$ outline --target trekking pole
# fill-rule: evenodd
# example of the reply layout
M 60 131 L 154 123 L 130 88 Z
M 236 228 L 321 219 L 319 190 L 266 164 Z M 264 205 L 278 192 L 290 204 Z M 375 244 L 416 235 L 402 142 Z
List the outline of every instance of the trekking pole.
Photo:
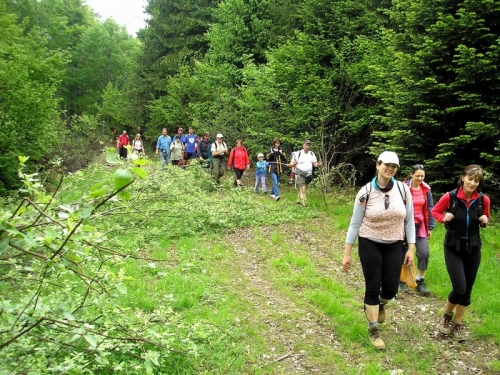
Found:
M 326 194 L 326 189 L 325 185 L 326 179 L 326 172 L 324 171 L 321 172 L 322 177 L 322 181 L 321 186 L 323 196 L 325 207 L 327 207 Z

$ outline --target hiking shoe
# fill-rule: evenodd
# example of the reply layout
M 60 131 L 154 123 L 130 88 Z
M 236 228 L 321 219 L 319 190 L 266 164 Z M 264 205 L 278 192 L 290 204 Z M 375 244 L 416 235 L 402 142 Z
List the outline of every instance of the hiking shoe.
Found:
M 370 341 L 375 348 L 375 349 L 382 350 L 380 349 L 385 349 L 385 344 L 383 340 L 382 340 L 380 336 L 380 332 L 378 326 L 373 326 L 375 327 L 368 328 Z
M 404 282 L 399 282 L 399 290 L 403 292 L 409 292 L 409 289 L 406 283 Z
M 467 338 L 465 332 L 464 324 L 460 323 L 457 323 L 453 322 L 450 329 L 450 333 L 454 338 L 457 342 L 463 343 L 467 341 Z
M 276 201 L 280 200 L 280 196 L 276 196 L 274 197 L 275 201 Z
M 424 280 L 425 279 L 421 279 L 416 281 L 417 285 L 416 290 L 421 294 L 424 296 L 428 296 L 430 295 L 430 291 L 427 287 Z
M 273 199 L 274 199 L 277 197 L 273 194 L 272 194 L 269 196 Z
M 449 335 L 450 333 L 450 328 L 452 321 L 453 313 L 449 313 L 449 314 L 445 312 L 442 317 L 439 324 L 438 329 L 439 332 L 444 335 Z
M 385 308 L 384 304 L 379 304 L 378 321 L 378 323 L 384 323 L 386 318 L 386 315 Z

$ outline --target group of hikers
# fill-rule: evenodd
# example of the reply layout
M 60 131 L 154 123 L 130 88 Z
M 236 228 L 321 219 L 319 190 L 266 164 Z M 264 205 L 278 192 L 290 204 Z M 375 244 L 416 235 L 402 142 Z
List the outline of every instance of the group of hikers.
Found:
M 157 138 L 155 152 L 159 157 L 162 169 L 171 164 L 181 166 L 189 165 L 190 160 L 197 159 L 208 168 L 217 186 L 220 187 L 220 179 L 224 175 L 226 168 L 235 170 L 234 186 L 239 188 L 242 184 L 242 177 L 245 171 L 250 169 L 251 163 L 249 154 L 241 139 L 236 140 L 233 148 L 229 149 L 222 134 L 218 133 L 214 141 L 210 141 L 210 135 L 207 131 L 199 138 L 195 133 L 195 128 L 189 127 L 188 134 L 184 135 L 183 128 L 179 127 L 176 134 L 173 138 L 169 136 L 166 128 L 162 128 L 162 134 Z M 302 151 L 292 152 L 291 159 L 287 162 L 285 153 L 281 147 L 281 141 L 274 137 L 271 149 L 266 154 L 258 153 L 255 165 L 255 179 L 254 192 L 259 193 L 259 184 L 261 193 L 267 193 L 266 179 L 269 174 L 272 182 L 270 197 L 276 201 L 280 200 L 279 184 L 280 178 L 285 172 L 287 167 L 291 169 L 291 178 L 299 189 L 297 203 L 303 206 L 307 206 L 306 199 L 307 188 L 312 179 L 314 169 L 322 166 L 322 162 L 317 160 L 316 155 L 310 150 L 311 140 L 305 140 Z M 145 155 L 144 144 L 141 139 L 141 135 L 137 134 L 132 143 L 132 152 Z M 121 136 L 126 136 L 126 131 L 117 139 L 117 147 L 121 157 L 127 158 L 126 151 L 121 151 L 128 146 L 128 137 L 121 140 Z
M 444 257 L 452 287 L 445 304 L 437 330 L 444 335 L 450 335 L 461 343 L 467 339 L 462 318 L 471 302 L 471 294 L 481 260 L 481 246 L 480 227 L 486 227 L 490 219 L 490 198 L 480 193 L 485 173 L 480 166 L 473 164 L 466 167 L 458 180 L 457 189 L 444 194 L 434 206 L 430 187 L 425 181 L 425 167 L 419 163 L 412 167 L 411 172 L 404 182 L 397 181 L 394 177 L 400 167 L 398 155 L 391 151 L 383 151 L 376 161 L 376 176 L 357 192 L 353 213 L 347 233 L 342 265 L 346 273 L 351 267 L 351 250 L 357 238 L 359 257 L 365 282 L 364 309 L 368 324 L 368 335 L 373 346 L 377 349 L 385 349 L 385 344 L 381 337 L 379 326 L 386 318 L 385 305 L 401 291 L 408 291 L 408 286 L 399 280 L 404 268 L 413 266 L 415 249 L 417 258 L 416 291 L 424 296 L 431 295 L 425 281 L 429 258 L 429 240 L 436 221 L 445 224 Z M 185 165 L 192 159 L 198 158 L 211 167 L 211 174 L 218 186 L 227 166 L 235 171 L 234 187 L 240 187 L 244 170 L 249 170 L 251 164 L 249 155 L 241 140 L 237 140 L 230 152 L 221 133 L 217 134 L 214 142 L 210 141 L 209 133 L 204 133 L 201 138 L 197 138 L 193 128 L 189 128 L 187 135 L 183 135 L 183 129 L 179 127 L 177 133 L 172 139 L 164 128 L 155 145 L 163 168 L 168 164 Z M 290 161 L 282 149 L 280 140 L 275 137 L 269 152 L 256 155 L 254 192 L 258 193 L 260 184 L 262 193 L 267 193 L 266 178 L 269 173 L 272 183 L 270 197 L 276 201 L 280 200 L 279 183 L 286 167 L 291 169 L 293 178 L 299 190 L 297 203 L 306 206 L 306 194 L 308 185 L 312 179 L 314 169 L 323 166 L 311 149 L 311 140 L 305 140 L 301 150 L 292 152 Z M 145 154 L 141 137 L 138 133 L 132 144 L 133 152 Z M 116 143 L 128 145 L 128 139 L 119 139 Z M 126 156 L 119 147 L 122 158 Z
M 358 253 L 365 282 L 364 309 L 368 324 L 368 332 L 371 343 L 377 349 L 385 349 L 385 344 L 380 334 L 379 324 L 386 320 L 385 305 L 401 290 L 407 290 L 407 286 L 400 282 L 402 267 L 413 267 L 415 247 L 417 257 L 416 290 L 426 297 L 431 293 L 424 281 L 429 259 L 429 240 L 436 221 L 445 224 L 444 255 L 446 267 L 452 287 L 445 303 L 443 314 L 437 328 L 441 334 L 451 336 L 459 342 L 465 342 L 467 338 L 463 322 L 464 315 L 471 302 L 471 294 L 481 260 L 481 244 L 480 227 L 486 227 L 490 219 L 490 198 L 480 193 L 485 173 L 479 165 L 471 164 L 465 168 L 459 178 L 457 189 L 444 194 L 434 206 L 430 186 L 424 182 L 425 168 L 420 164 L 414 165 L 406 182 L 395 181 L 394 177 L 400 167 L 398 154 L 387 150 L 378 157 L 376 164 L 377 173 L 373 180 L 360 189 L 355 199 L 353 213 L 347 233 L 342 265 L 346 273 L 351 267 L 351 249 L 358 238 Z

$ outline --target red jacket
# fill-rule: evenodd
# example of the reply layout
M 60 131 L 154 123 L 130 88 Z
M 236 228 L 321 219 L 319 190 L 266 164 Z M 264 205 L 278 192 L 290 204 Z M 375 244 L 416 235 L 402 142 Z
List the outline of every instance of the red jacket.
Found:
M 128 145 L 129 143 L 129 139 L 128 135 L 125 135 L 121 134 L 118 138 L 119 144 L 119 148 L 121 148 Z
M 245 147 L 237 147 L 233 148 L 230 154 L 228 162 L 228 167 L 232 167 L 236 169 L 242 170 L 246 168 L 250 163 L 248 153 Z

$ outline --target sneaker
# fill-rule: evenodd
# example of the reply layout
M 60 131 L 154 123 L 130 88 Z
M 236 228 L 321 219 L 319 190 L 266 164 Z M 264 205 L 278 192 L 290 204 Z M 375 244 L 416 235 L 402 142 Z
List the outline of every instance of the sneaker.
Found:
M 378 321 L 378 323 L 384 323 L 386 318 L 386 315 L 385 308 L 384 304 L 379 304 Z
M 399 282 L 399 290 L 403 292 L 409 292 L 409 289 L 406 283 L 404 282 Z
M 421 279 L 416 281 L 417 285 L 416 290 L 421 294 L 424 296 L 428 296 L 430 295 L 430 291 L 427 287 L 424 280 L 425 279 Z
M 269 196 L 274 199 L 276 198 L 276 196 L 272 194 Z
M 267 194 L 267 191 L 262 191 L 263 194 Z
M 467 339 L 465 333 L 465 331 L 464 324 L 460 323 L 457 323 L 453 322 L 450 329 L 450 333 L 454 338 L 457 342 L 464 343 Z
M 280 196 L 276 196 L 274 197 L 275 201 L 276 201 L 280 200 Z
M 452 321 L 453 313 L 449 313 L 449 314 L 445 312 L 442 317 L 438 327 L 438 331 L 442 334 L 445 335 L 449 335 L 450 333 L 450 328 Z
M 368 328 L 370 341 L 375 348 L 375 349 L 382 350 L 380 349 L 385 349 L 385 344 L 383 340 L 382 340 L 380 336 L 380 332 L 378 326 L 373 326 L 375 327 Z

